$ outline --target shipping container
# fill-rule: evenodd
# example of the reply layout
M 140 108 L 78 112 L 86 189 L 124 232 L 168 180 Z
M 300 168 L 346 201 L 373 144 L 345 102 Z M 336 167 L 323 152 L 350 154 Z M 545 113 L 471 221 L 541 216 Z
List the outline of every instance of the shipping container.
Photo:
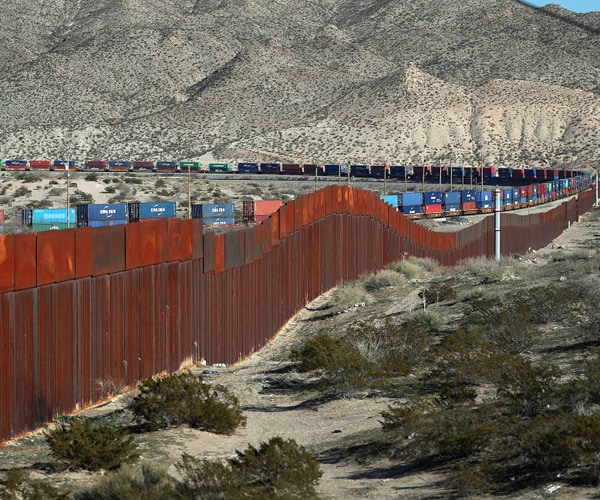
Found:
M 412 178 L 416 181 L 427 180 L 432 177 L 432 166 L 414 166 L 413 171 Z
M 486 209 L 493 208 L 494 204 L 492 191 L 476 191 L 476 200 L 477 208 L 484 208 Z
M 320 175 L 319 169 L 319 165 L 315 164 L 304 164 L 303 167 L 304 174 L 313 175 Z
M 235 207 L 233 203 L 223 203 L 221 204 L 196 204 L 192 205 L 192 217 L 195 218 L 228 217 L 235 217 Z
M 369 165 L 363 164 L 352 164 L 348 166 L 350 170 L 350 175 L 354 177 L 369 177 L 370 175 L 370 169 Z
M 398 202 L 400 206 L 408 206 L 423 205 L 423 197 L 422 193 L 418 192 L 409 192 L 407 193 L 400 193 L 398 196 L 399 202 Z
M 483 179 L 485 180 L 494 179 L 498 178 L 498 172 L 496 168 L 497 167 L 484 167 L 483 170 Z
M 232 168 L 230 163 L 209 163 L 209 172 L 231 172 Z
M 237 168 L 238 173 L 258 173 L 259 171 L 259 164 L 256 162 L 242 162 L 238 163 Z
M 525 168 L 524 171 L 524 175 L 525 179 L 532 182 L 536 180 L 538 180 L 537 171 L 536 169 L 530 168 Z
M 155 169 L 155 165 L 153 161 L 136 161 L 132 162 L 132 171 L 139 172 L 153 172 Z
M 441 204 L 443 201 L 442 193 L 438 191 L 435 191 L 431 192 L 425 192 L 423 195 L 423 204 L 427 205 L 428 204 L 432 204 L 434 205 Z
M 175 202 L 147 202 L 145 203 L 133 202 L 127 204 L 128 208 L 128 218 L 130 222 L 142 219 L 163 218 L 168 218 L 175 217 L 176 211 L 176 206 Z
M 398 207 L 398 195 L 396 194 L 394 195 L 381 195 L 380 198 L 386 203 L 396 208 Z
M 387 165 L 371 165 L 371 177 L 381 179 L 390 177 L 389 168 Z
M 405 166 L 397 165 L 393 165 L 389 166 L 389 177 L 391 178 L 402 179 L 407 179 L 409 175 L 410 177 L 409 167 Z
M 158 172 L 176 172 L 178 168 L 178 163 L 175 161 L 157 161 L 155 166 L 155 170 Z
M 282 200 L 258 200 L 256 201 L 242 201 L 242 220 L 245 222 L 258 222 L 257 217 L 261 218 L 262 220 L 278 210 L 282 205 Z
M 475 196 L 476 191 L 472 189 L 468 189 L 470 190 L 463 190 L 459 193 L 461 193 L 461 200 L 462 202 L 469 201 L 475 201 L 476 199 L 476 194 Z
M 29 165 L 32 170 L 50 170 L 52 165 L 52 164 L 51 160 L 29 160 Z
M 76 162 L 75 160 L 53 160 L 51 169 L 54 170 L 66 170 L 67 162 L 68 161 L 68 169 L 71 170 L 75 170 L 77 167 Z
M 462 211 L 464 212 L 475 211 L 477 210 L 477 204 L 475 200 L 471 200 L 473 201 L 465 201 L 461 202 L 460 206 Z
M 83 204 L 77 206 L 77 220 L 80 221 L 120 219 L 127 219 L 128 209 L 126 203 L 117 203 L 113 204 Z
M 512 173 L 513 169 L 512 168 L 504 167 L 499 167 L 497 170 L 499 180 L 500 179 L 506 181 L 511 181 L 512 179 Z
M 460 204 L 461 200 L 461 193 L 459 192 L 449 191 L 443 193 L 443 203 L 446 204 Z
M 195 161 L 183 161 L 179 162 L 179 167 L 180 171 L 185 173 L 186 172 L 190 171 L 190 173 L 196 172 L 196 173 L 201 171 L 202 166 L 201 162 Z
M 112 160 L 108 162 L 108 167 L 110 171 L 121 172 L 127 172 L 131 170 L 132 166 L 132 162 L 127 160 Z
M 302 174 L 303 172 L 303 168 L 302 164 L 298 163 L 282 163 L 281 166 L 281 171 L 283 174 L 294 175 Z
M 420 205 L 402 205 L 399 209 L 402 213 L 406 215 L 415 214 L 420 214 L 422 211 L 422 206 Z
M 259 173 L 273 174 L 277 174 L 281 173 L 281 163 L 277 162 L 263 162 L 259 164 Z
M 78 222 L 78 227 L 101 227 L 110 226 L 123 225 L 128 223 L 127 219 L 108 219 L 104 220 L 92 220 L 82 221 Z
M 102 160 L 88 160 L 84 162 L 84 170 L 95 171 L 108 171 L 109 169 L 108 164 L 106 161 Z
M 26 170 L 28 167 L 28 161 L 26 160 L 5 160 L 4 165 L 4 169 L 7 170 Z
M 324 164 L 322 167 L 322 174 L 326 176 L 330 176 L 345 175 L 346 171 L 345 165 L 341 164 Z
M 425 204 L 423 207 L 423 212 L 427 214 L 438 214 L 443 212 L 443 207 L 441 203 L 436 203 L 434 204 Z
M 50 223 L 35 223 L 31 225 L 33 232 L 40 232 L 52 230 L 59 230 L 72 228 L 76 228 L 76 223 L 68 224 L 64 222 L 54 222 Z
M 443 206 L 443 211 L 451 213 L 455 212 L 459 212 L 461 210 L 461 206 L 460 202 L 456 203 L 444 203 Z
M 235 218 L 233 217 L 210 217 L 208 218 L 203 218 L 203 221 L 202 219 L 204 225 L 231 225 L 235 224 Z
M 69 217 L 67 221 L 67 208 L 53 208 L 51 209 L 26 209 L 22 210 L 22 223 L 26 225 L 56 223 L 65 223 L 65 228 L 68 221 L 72 227 L 75 227 L 77 216 L 76 208 L 69 208 Z

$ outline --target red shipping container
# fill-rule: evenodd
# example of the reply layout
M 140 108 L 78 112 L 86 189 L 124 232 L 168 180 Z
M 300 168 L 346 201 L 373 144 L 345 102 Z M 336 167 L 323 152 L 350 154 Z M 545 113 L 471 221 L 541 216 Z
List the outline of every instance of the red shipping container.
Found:
M 468 201 L 466 202 L 462 202 L 460 206 L 461 208 L 461 210 L 476 210 L 476 201 Z
M 442 208 L 442 204 L 427 204 L 425 205 L 424 206 L 424 213 L 431 214 L 438 213 L 442 213 L 443 209 Z
M 51 161 L 49 160 L 30 160 L 29 164 L 31 169 L 46 170 L 50 170 L 51 166 Z
M 278 210 L 282 205 L 282 200 L 259 200 L 255 201 L 244 201 L 242 208 L 243 221 L 248 222 L 260 222 L 270 215 Z

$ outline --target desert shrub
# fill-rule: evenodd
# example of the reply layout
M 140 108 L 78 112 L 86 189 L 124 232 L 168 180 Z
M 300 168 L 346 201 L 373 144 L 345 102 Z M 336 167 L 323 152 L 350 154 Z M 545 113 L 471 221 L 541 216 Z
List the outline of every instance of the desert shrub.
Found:
M 299 371 L 304 372 L 319 370 L 322 378 L 321 387 L 327 391 L 340 392 L 347 395 L 359 390 L 380 385 L 385 382 L 385 373 L 373 362 L 362 355 L 358 348 L 351 343 L 347 337 L 339 338 L 324 334 L 318 334 L 308 340 L 298 349 L 291 349 L 290 359 Z
M 102 469 L 109 470 L 117 468 L 122 464 L 137 460 L 138 456 L 134 453 L 136 445 L 125 429 L 108 424 L 98 423 L 93 423 L 91 419 L 78 419 L 73 418 L 46 432 L 45 437 L 53 456 L 57 459 L 65 461 L 75 468 L 94 471 Z
M 44 481 L 33 480 L 28 472 L 18 469 L 12 469 L 6 471 L 4 478 L 0 478 L 0 498 L 7 499 L 49 499 L 53 500 L 70 498 L 70 493 L 58 489 Z
M 14 197 L 22 197 L 27 196 L 31 194 L 31 190 L 24 186 L 21 186 L 17 188 L 14 193 Z
M 143 183 L 142 179 L 138 177 L 124 177 L 123 180 L 126 184 L 134 184 L 138 185 Z
M 368 292 L 373 292 L 392 286 L 397 286 L 403 284 L 404 280 L 396 271 L 385 269 L 373 274 L 371 274 L 362 280 L 363 288 Z
M 89 181 L 98 181 L 98 174 L 96 173 L 89 173 L 85 175 L 84 180 Z
M 141 382 L 138 393 L 133 400 L 129 407 L 137 421 L 151 428 L 164 428 L 174 425 L 189 424 L 191 427 L 220 434 L 232 434 L 240 426 L 245 425 L 246 419 L 242 414 L 239 404 L 239 400 L 224 386 L 218 384 L 212 385 L 205 383 L 202 377 L 188 372 L 184 372 L 161 378 L 148 378 Z
M 489 474 L 478 465 L 466 465 L 451 473 L 445 483 L 446 487 L 462 498 L 471 497 L 475 495 L 481 495 L 492 492 L 496 489 L 497 485 L 492 479 Z
M 410 328 L 422 330 L 429 333 L 436 333 L 443 329 L 444 323 L 442 319 L 436 314 L 427 310 L 420 310 L 410 314 L 407 318 L 407 324 Z
M 423 291 L 421 295 L 425 302 L 425 305 L 429 305 L 434 303 L 441 302 L 449 300 L 455 300 L 457 296 L 456 290 L 451 285 L 447 283 L 433 282 Z
M 333 308 L 339 311 L 356 305 L 357 304 L 369 304 L 373 302 L 373 298 L 363 287 L 360 282 L 343 282 L 336 290 L 334 296 L 336 306 Z
M 70 196 L 69 200 L 71 205 L 86 204 L 90 204 L 94 203 L 94 199 L 92 195 L 77 189 Z
M 266 443 L 262 443 L 258 449 L 250 446 L 243 452 L 237 451 L 237 456 L 222 463 L 204 460 L 198 461 L 188 454 L 184 454 L 176 467 L 182 479 L 177 488 L 178 494 L 184 498 L 204 498 L 219 499 L 242 498 L 296 499 L 317 498 L 315 487 L 322 474 L 317 461 L 308 451 L 293 440 L 285 440 L 280 437 L 273 437 Z
M 362 356 L 373 363 L 381 370 L 389 375 L 408 375 L 414 367 L 422 364 L 426 353 L 432 342 L 432 337 L 425 329 L 410 323 L 399 324 L 387 319 L 384 324 L 378 327 L 373 324 L 362 323 L 354 326 L 348 332 L 346 337 L 351 345 L 358 349 Z
M 34 208 L 38 209 L 45 208 L 49 208 L 53 206 L 53 202 L 45 198 L 46 199 L 37 200 L 33 200 L 27 204 L 28 208 Z
M 124 465 L 116 472 L 103 477 L 92 486 L 74 493 L 75 500 L 103 500 L 126 499 L 163 499 L 175 497 L 174 482 L 168 474 L 166 469 L 143 462 L 142 466 L 136 467 L 129 465 Z
M 408 279 L 413 279 L 422 278 L 425 276 L 426 272 L 420 260 L 413 257 L 411 257 L 408 259 L 394 262 L 386 266 L 386 269 L 391 270 L 404 276 Z

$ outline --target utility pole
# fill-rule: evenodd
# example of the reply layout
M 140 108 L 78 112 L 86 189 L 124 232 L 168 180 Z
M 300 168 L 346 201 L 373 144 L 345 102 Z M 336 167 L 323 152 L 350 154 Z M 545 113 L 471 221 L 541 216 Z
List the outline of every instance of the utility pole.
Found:
M 191 206 L 191 174 L 190 165 L 188 162 L 188 166 L 187 171 L 188 169 L 187 181 L 188 201 L 188 219 L 192 219 Z
M 67 210 L 66 208 L 67 215 L 66 213 L 67 223 L 67 229 L 71 228 L 70 227 L 70 201 L 69 190 L 70 178 L 69 163 L 69 159 L 67 158 L 65 162 L 66 182 L 66 204 Z

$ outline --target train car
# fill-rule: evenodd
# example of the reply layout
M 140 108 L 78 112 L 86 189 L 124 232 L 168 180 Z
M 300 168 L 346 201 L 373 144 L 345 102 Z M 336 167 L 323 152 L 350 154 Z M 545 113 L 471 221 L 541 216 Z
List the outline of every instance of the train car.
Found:
M 417 192 L 398 193 L 398 210 L 402 212 L 404 215 L 411 216 L 418 216 L 422 213 L 423 199 L 423 193 Z
M 66 170 L 75 170 L 77 169 L 77 165 L 75 160 L 54 160 L 51 166 L 51 170 L 55 171 Z
M 411 174 L 410 170 L 408 166 L 396 165 L 389 165 L 389 177 L 391 178 L 404 180 L 410 178 Z
M 386 165 L 371 165 L 370 170 L 370 177 L 377 179 L 382 179 L 391 177 L 390 176 L 390 167 Z
M 52 164 L 51 160 L 30 160 L 29 162 L 29 166 L 30 170 L 41 170 L 50 171 L 51 169 Z
M 281 163 L 277 162 L 263 162 L 259 163 L 259 173 L 264 174 L 280 174 L 281 172 Z
M 23 171 L 28 169 L 29 165 L 27 160 L 13 160 L 9 159 L 4 161 L 4 170 L 9 171 Z
M 108 162 L 103 160 L 85 160 L 83 169 L 86 171 L 109 171 L 109 169 Z
M 322 164 L 322 175 L 327 176 L 337 176 L 346 174 L 346 166 L 343 164 Z
M 431 166 L 413 166 L 413 172 L 412 179 L 416 181 L 427 181 L 431 179 L 433 175 Z
M 365 164 L 352 164 L 347 168 L 349 168 L 350 176 L 363 178 L 370 177 L 371 173 L 369 165 Z
M 209 172 L 232 172 L 232 167 L 230 163 L 209 163 Z
M 259 164 L 256 162 L 238 162 L 237 167 L 237 172 L 240 173 L 259 173 Z
M 155 163 L 152 161 L 133 161 L 132 164 L 132 171 L 135 172 L 141 172 L 139 173 L 148 172 L 154 172 L 155 170 Z
M 196 161 L 182 161 L 180 162 L 179 163 L 179 171 L 184 173 L 189 171 L 191 173 L 196 173 L 201 172 L 202 165 L 200 162 Z
M 178 164 L 179 165 L 177 161 L 157 161 L 155 165 L 155 171 L 157 172 L 168 173 L 173 173 L 177 172 L 178 168 Z
M 317 176 L 321 174 L 321 170 L 319 165 L 317 164 L 303 164 L 303 171 L 304 175 L 306 175 Z
M 303 165 L 300 163 L 282 163 L 281 166 L 281 172 L 282 174 L 291 175 L 302 175 L 304 172 Z
M 483 179 L 484 181 L 488 181 L 498 179 L 498 171 L 496 167 L 484 167 L 483 170 Z
M 132 162 L 127 160 L 110 160 L 108 164 L 109 171 L 114 172 L 129 172 L 132 168 Z

